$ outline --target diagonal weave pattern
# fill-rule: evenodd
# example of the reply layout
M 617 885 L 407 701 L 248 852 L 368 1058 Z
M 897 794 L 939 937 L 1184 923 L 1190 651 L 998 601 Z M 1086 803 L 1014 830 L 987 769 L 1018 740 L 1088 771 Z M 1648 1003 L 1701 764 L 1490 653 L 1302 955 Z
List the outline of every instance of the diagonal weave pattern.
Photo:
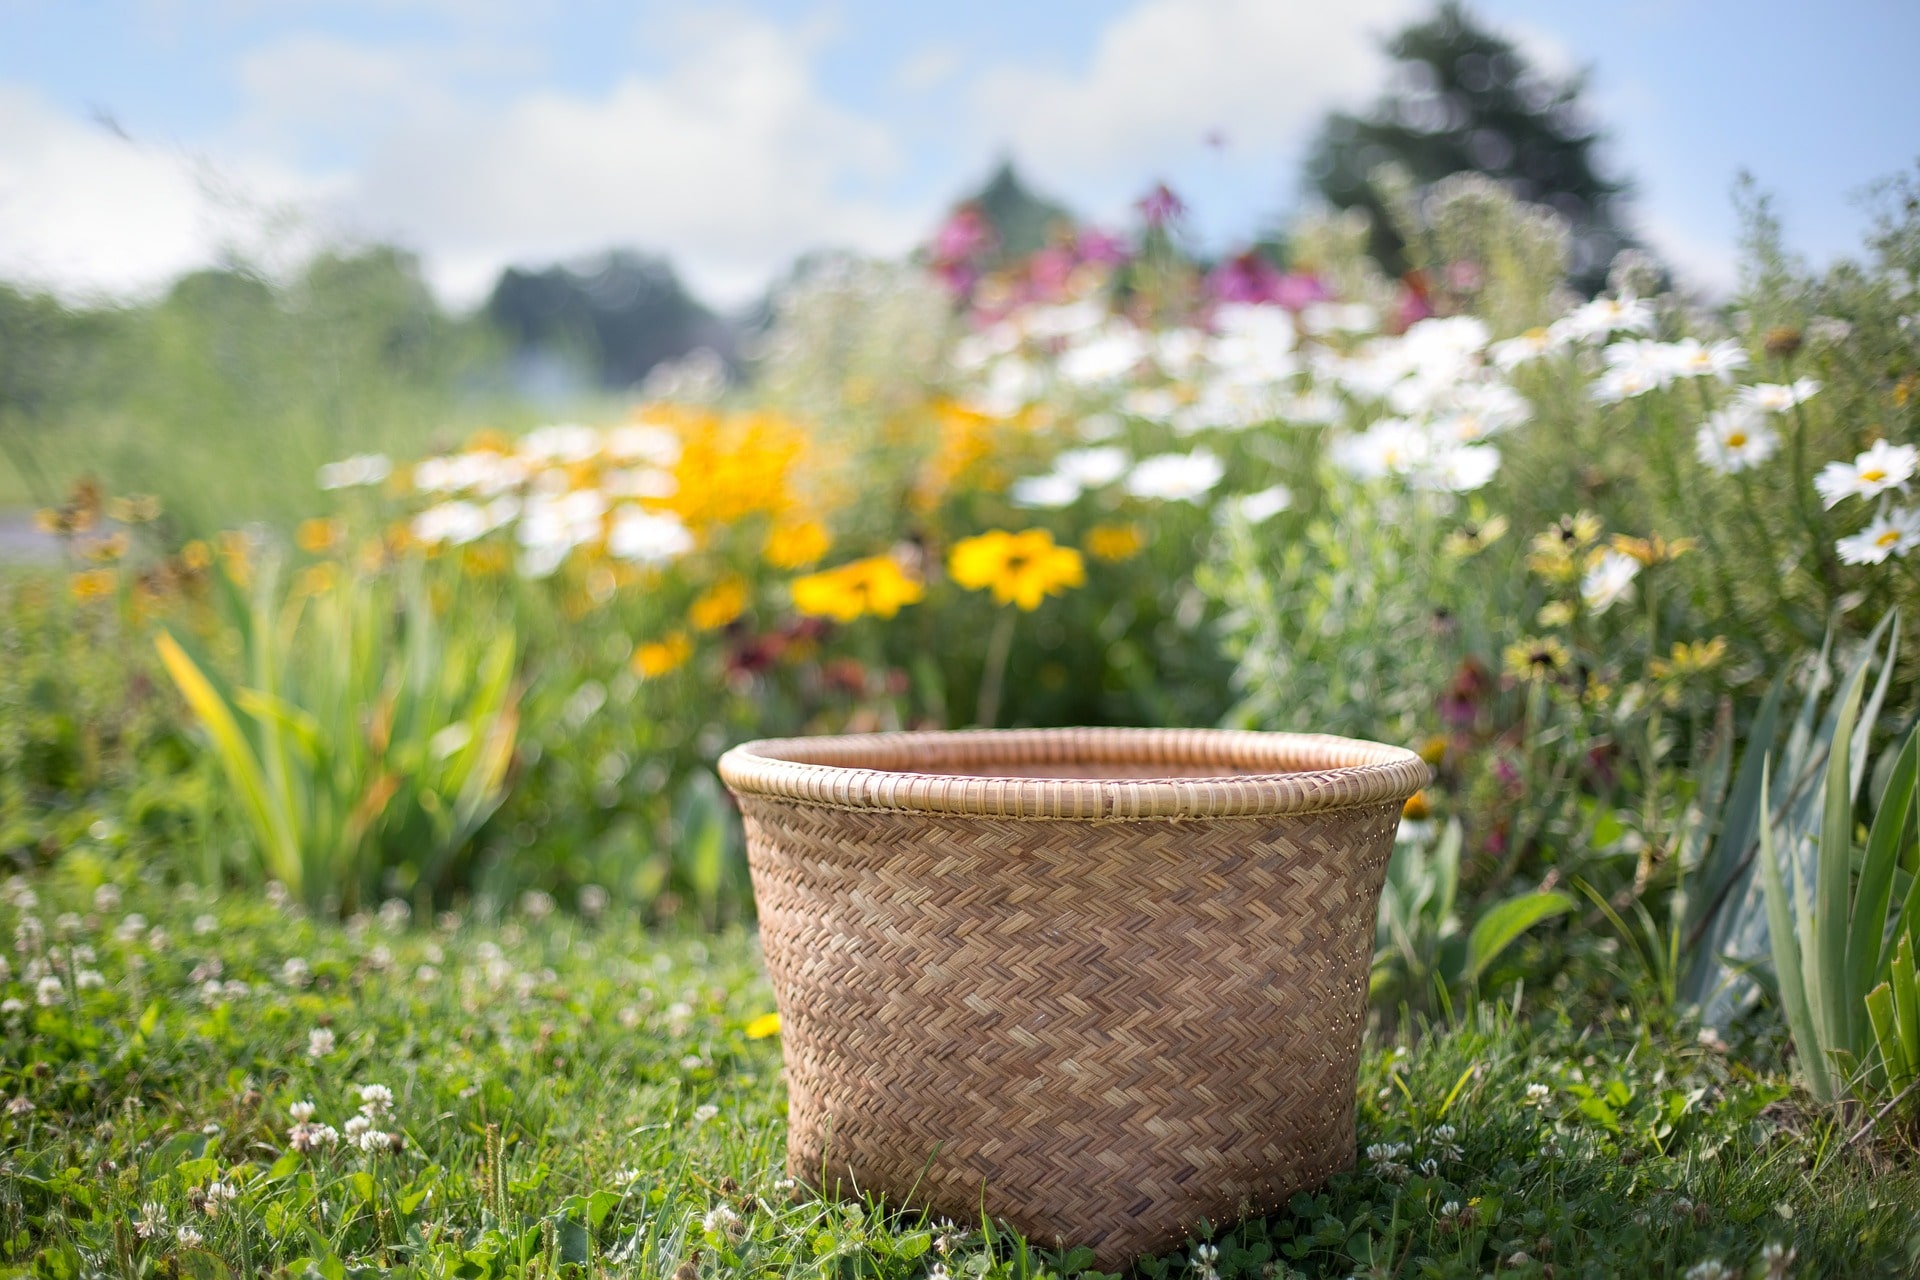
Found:
M 1057 730 L 996 733 L 882 735 L 749 744 L 723 758 L 721 772 L 742 802 L 767 963 L 781 1011 L 790 1100 L 789 1172 L 807 1181 L 877 1193 L 965 1221 L 984 1208 L 1040 1241 L 1091 1245 L 1103 1270 L 1177 1242 L 1195 1222 L 1265 1211 L 1354 1161 L 1353 1095 L 1376 902 L 1402 800 L 1426 780 L 1426 767 L 1408 751 L 1332 738 L 1197 731 Z

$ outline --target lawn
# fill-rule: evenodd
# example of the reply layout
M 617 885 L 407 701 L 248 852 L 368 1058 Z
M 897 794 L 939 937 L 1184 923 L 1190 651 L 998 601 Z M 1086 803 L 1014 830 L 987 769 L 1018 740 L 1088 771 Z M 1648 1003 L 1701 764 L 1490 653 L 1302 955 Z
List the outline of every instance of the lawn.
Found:
M 400 904 L 339 924 L 317 922 L 284 900 L 99 881 L 102 861 L 81 850 L 57 874 L 9 882 L 0 916 L 16 945 L 3 1008 L 0 1239 L 8 1275 L 585 1275 L 1069 1276 L 1086 1265 L 1071 1240 L 1021 1240 L 984 1222 L 937 1222 L 870 1202 L 820 1199 L 785 1172 L 779 1042 L 752 932 L 659 933 L 623 913 L 564 913 L 536 894 L 499 922 L 413 918 Z M 1856 1135 L 1862 1119 L 1804 1109 L 1778 1071 L 1751 1068 L 1755 1047 L 1705 1043 L 1617 1008 L 1583 1021 L 1518 989 L 1464 1011 L 1449 1028 L 1370 1044 L 1359 1081 L 1361 1166 L 1266 1221 L 1199 1224 L 1185 1249 L 1139 1264 L 1147 1276 L 1743 1276 L 1907 1274 L 1920 1260 L 1920 1180 Z

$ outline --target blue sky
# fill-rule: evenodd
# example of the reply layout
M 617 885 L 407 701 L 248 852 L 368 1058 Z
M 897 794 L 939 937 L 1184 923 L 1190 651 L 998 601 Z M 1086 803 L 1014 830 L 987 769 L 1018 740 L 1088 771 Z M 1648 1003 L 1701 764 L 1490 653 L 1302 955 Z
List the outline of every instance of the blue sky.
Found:
M 497 0 L 0 0 L 0 273 L 80 293 L 141 291 L 228 249 L 290 261 L 315 242 L 341 236 L 391 238 L 418 249 L 442 294 L 460 304 L 480 297 L 499 268 L 628 244 L 671 254 L 700 292 L 723 304 L 746 300 L 799 251 L 827 244 L 898 253 L 920 238 L 947 202 L 1011 154 L 1035 184 L 1093 218 L 1120 221 L 1132 196 L 1163 178 L 1189 199 L 1208 245 L 1223 246 L 1281 220 L 1296 204 L 1300 152 L 1327 108 L 1364 106 L 1383 82 L 1379 38 L 1426 9 L 1412 0 L 1025 0 L 936 7 L 861 0 L 760 0 L 724 6 L 676 0 L 534 6 Z M 1735 228 L 1727 191 L 1742 167 L 1775 194 L 1792 244 L 1818 262 L 1854 248 L 1866 221 L 1855 194 L 1920 154 L 1920 4 L 1681 1 L 1571 4 L 1481 0 L 1474 9 L 1552 70 L 1590 69 L 1593 112 L 1611 133 L 1607 159 L 1636 183 L 1639 226 L 1689 280 L 1713 290 L 1731 282 Z

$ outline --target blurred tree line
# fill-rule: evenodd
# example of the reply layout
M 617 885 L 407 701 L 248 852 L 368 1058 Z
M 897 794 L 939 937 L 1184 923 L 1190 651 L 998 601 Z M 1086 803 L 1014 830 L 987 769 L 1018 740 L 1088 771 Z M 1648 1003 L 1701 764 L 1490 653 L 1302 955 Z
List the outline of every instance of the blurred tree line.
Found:
M 76 307 L 0 283 L 0 508 L 50 504 L 77 474 L 93 473 L 117 490 L 160 492 L 178 522 L 195 531 L 252 518 L 286 522 L 314 503 L 313 472 L 323 462 L 360 451 L 415 452 L 483 425 L 513 428 L 555 411 L 585 411 L 598 399 L 624 399 L 659 365 L 705 349 L 736 369 L 740 347 L 772 314 L 766 300 L 733 316 L 718 315 L 692 296 L 666 259 L 625 250 L 542 268 L 509 267 L 473 315 L 452 316 L 434 300 L 413 254 L 380 246 L 321 254 L 292 280 L 272 280 L 242 264 L 193 272 L 152 302 Z M 1367 115 L 1330 114 L 1309 156 L 1305 184 L 1333 205 L 1369 211 L 1373 252 L 1392 274 L 1404 270 L 1404 252 L 1375 180 L 1390 165 L 1417 190 L 1464 169 L 1492 175 L 1521 199 L 1553 206 L 1572 224 L 1575 282 L 1597 290 L 1615 253 L 1631 241 L 1620 223 L 1625 184 L 1603 174 L 1594 153 L 1602 138 L 1581 105 L 1582 80 L 1546 76 L 1452 0 L 1386 43 L 1396 66 L 1387 91 Z M 996 260 L 1016 260 L 1040 248 L 1075 218 L 1065 206 L 1037 195 L 1005 161 L 962 204 L 985 218 Z

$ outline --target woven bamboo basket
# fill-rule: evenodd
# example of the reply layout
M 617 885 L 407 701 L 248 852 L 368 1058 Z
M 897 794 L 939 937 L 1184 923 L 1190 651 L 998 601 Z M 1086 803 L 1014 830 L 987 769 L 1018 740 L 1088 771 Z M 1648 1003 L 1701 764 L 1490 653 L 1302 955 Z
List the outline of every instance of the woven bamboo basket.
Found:
M 865 735 L 751 742 L 724 755 L 719 770 L 742 807 L 765 956 L 781 1015 L 789 1098 L 789 1174 L 833 1194 L 874 1193 L 965 1222 L 985 1211 L 1044 1244 L 1090 1245 L 1104 1270 L 1175 1245 L 1194 1224 L 1267 1212 L 1355 1160 L 1354 1092 L 1377 900 L 1402 803 L 1429 775 L 1408 750 L 1325 736 L 1194 730 L 1066 729 Z

